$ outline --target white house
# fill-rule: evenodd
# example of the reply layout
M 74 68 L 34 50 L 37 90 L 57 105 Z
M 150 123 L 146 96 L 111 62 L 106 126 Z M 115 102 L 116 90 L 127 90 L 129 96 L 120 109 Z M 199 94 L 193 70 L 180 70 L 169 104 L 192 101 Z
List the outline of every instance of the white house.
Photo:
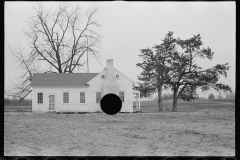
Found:
M 121 98 L 122 102 L 122 108 L 120 112 L 133 112 L 135 109 L 133 109 L 133 101 L 136 100 L 136 109 L 140 110 L 140 100 L 139 96 L 140 92 L 132 89 L 134 82 L 128 78 L 123 74 L 113 67 L 113 60 L 108 58 L 107 63 L 107 67 L 102 72 L 98 73 L 33 73 L 32 82 L 32 112 L 47 112 L 51 111 L 58 112 L 95 112 L 99 111 L 102 112 L 100 105 L 100 100 L 104 95 L 109 93 L 113 93 L 117 95 Z M 136 94 L 135 98 L 134 98 L 133 94 Z

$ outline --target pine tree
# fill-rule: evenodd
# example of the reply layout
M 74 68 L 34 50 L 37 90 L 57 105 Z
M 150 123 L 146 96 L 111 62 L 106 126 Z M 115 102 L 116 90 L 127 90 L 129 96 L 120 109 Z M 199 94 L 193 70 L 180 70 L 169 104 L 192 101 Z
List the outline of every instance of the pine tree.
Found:
M 141 97 L 148 97 L 152 95 L 154 93 L 158 92 L 158 101 L 159 111 L 163 111 L 162 104 L 162 93 L 163 87 L 167 88 L 167 85 L 164 86 L 165 82 L 168 78 L 169 75 L 173 74 L 171 67 L 172 56 L 175 51 L 176 39 L 172 38 L 173 32 L 169 32 L 165 37 L 161 44 L 160 45 L 156 45 L 150 49 L 149 48 L 145 49 L 141 49 L 141 53 L 139 56 L 143 58 L 143 62 L 142 63 L 138 63 L 137 66 L 142 68 L 143 70 L 139 77 L 137 78 L 143 83 L 138 83 L 138 85 L 133 87 L 138 90 L 140 90 L 140 93 Z

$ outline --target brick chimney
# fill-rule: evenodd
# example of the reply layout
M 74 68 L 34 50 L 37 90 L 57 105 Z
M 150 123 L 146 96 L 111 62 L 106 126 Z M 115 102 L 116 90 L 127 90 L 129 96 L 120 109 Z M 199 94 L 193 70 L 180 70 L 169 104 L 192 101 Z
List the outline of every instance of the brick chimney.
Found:
M 107 76 L 110 75 L 114 74 L 113 71 L 113 59 L 107 59 Z
M 112 93 L 118 95 L 119 95 L 119 86 L 115 78 L 114 73 L 113 63 L 113 59 L 107 59 L 107 70 L 106 79 L 103 85 L 103 96 L 107 94 Z

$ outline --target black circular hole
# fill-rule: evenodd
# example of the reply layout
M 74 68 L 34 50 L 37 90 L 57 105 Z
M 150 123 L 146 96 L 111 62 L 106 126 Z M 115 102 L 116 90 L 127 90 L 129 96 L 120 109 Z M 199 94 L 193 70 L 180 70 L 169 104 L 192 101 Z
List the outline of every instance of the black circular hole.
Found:
M 112 115 L 116 114 L 120 111 L 122 107 L 122 103 L 121 99 L 117 95 L 110 93 L 111 94 L 107 94 L 102 98 L 100 103 L 102 111 L 106 113 L 107 114 Z

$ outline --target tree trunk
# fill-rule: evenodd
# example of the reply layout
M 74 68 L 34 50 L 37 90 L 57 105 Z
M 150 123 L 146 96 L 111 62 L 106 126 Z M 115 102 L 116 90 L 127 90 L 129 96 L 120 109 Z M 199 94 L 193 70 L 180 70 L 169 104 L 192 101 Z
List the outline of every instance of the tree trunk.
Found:
M 162 100 L 162 90 L 161 88 L 159 92 L 158 90 L 158 101 L 159 111 L 163 111 Z
M 177 93 L 174 93 L 173 98 L 173 107 L 172 112 L 177 112 L 177 102 L 178 98 Z
M 163 112 L 162 99 L 162 85 L 159 85 L 158 92 L 158 103 L 160 113 L 162 110 Z
M 59 73 L 62 73 L 62 69 L 61 66 L 58 70 Z

